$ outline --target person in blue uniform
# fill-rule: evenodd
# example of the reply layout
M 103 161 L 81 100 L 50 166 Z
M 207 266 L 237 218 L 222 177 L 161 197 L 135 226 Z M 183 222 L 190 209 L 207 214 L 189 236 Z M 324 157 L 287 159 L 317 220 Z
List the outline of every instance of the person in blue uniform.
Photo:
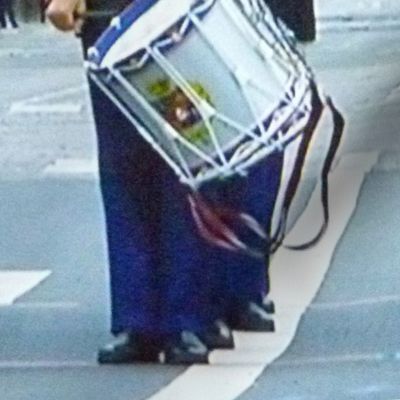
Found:
M 106 221 L 110 271 L 112 310 L 112 332 L 117 336 L 117 340 L 99 351 L 98 360 L 102 363 L 119 363 L 143 361 L 156 361 L 162 352 L 169 363 L 206 363 L 209 350 L 216 348 L 233 348 L 233 338 L 228 323 L 234 329 L 265 331 L 273 330 L 273 322 L 262 303 L 269 289 L 265 262 L 213 247 L 200 237 L 191 214 L 186 188 L 180 184 L 174 173 L 133 128 L 113 103 L 95 86 L 95 85 L 89 84 L 98 139 L 99 168 Z M 206 194 L 229 202 L 233 208 L 246 208 L 268 228 L 279 180 L 280 160 L 278 156 L 260 164 L 247 179 L 239 178 L 227 181 L 225 185 L 206 188 Z M 72 30 L 76 23 L 74 16 L 79 0 L 52 0 L 47 11 L 48 18 L 61 30 Z M 92 45 L 110 22 L 108 18 L 86 20 L 81 34 L 85 50 Z M 87 7 L 92 10 L 104 10 L 115 16 L 130 0 L 88 2 Z
M 275 305 L 269 297 L 270 285 L 269 273 L 270 249 L 268 242 L 254 240 L 254 235 L 243 232 L 241 238 L 250 245 L 257 246 L 263 253 L 260 257 L 254 257 L 244 253 L 234 252 L 219 248 L 210 246 L 204 257 L 204 261 L 213 275 L 213 283 L 210 287 L 213 293 L 210 297 L 214 299 L 213 305 L 217 310 L 215 314 L 221 316 L 233 330 L 271 332 L 275 329 L 274 321 L 271 314 L 275 312 Z M 223 182 L 217 182 L 210 185 L 204 190 L 206 196 L 217 203 L 237 212 L 247 213 L 256 219 L 265 231 L 271 237 L 271 222 L 278 193 L 280 187 L 283 158 L 282 153 L 275 153 L 251 168 L 247 176 L 235 176 Z
M 210 312 L 212 308 L 208 296 L 210 278 L 202 259 L 205 243 L 199 239 L 190 211 L 185 189 L 164 162 L 140 136 L 112 102 L 94 85 L 89 84 L 98 140 L 98 153 L 102 195 L 105 209 L 110 270 L 112 310 L 112 331 L 118 339 L 98 352 L 99 363 L 120 363 L 142 361 L 157 361 L 161 352 L 168 363 L 206 363 L 209 349 L 220 347 L 233 348 L 233 340 L 230 330 Z M 61 30 L 74 30 L 78 0 L 52 0 L 47 10 L 48 19 Z M 83 26 L 81 34 L 85 50 L 93 44 L 107 26 L 110 18 L 88 19 Z M 131 1 L 99 1 L 86 4 L 90 10 L 106 10 L 115 15 Z

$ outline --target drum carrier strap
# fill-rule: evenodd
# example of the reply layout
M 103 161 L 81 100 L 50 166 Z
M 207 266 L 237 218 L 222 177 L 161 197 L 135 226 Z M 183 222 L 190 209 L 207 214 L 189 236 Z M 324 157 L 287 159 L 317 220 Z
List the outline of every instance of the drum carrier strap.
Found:
M 302 138 L 292 174 L 285 194 L 278 227 L 275 233 L 268 244 L 269 253 L 275 253 L 282 244 L 286 234 L 287 226 L 287 221 L 289 210 L 298 188 L 304 168 L 306 157 L 315 131 L 323 113 L 324 106 L 319 95 L 315 82 L 312 82 L 312 112 L 308 123 L 304 130 Z M 321 199 L 324 221 L 319 231 L 315 237 L 304 244 L 298 245 L 285 245 L 286 248 L 293 250 L 305 250 L 317 244 L 327 229 L 329 221 L 329 173 L 334 159 L 341 142 L 343 135 L 345 123 L 343 116 L 334 105 L 332 100 L 329 96 L 326 100 L 326 104 L 332 113 L 333 125 L 333 130 L 328 150 L 320 176 L 321 180 Z
M 329 149 L 324 162 L 321 174 L 321 198 L 324 221 L 317 235 L 306 243 L 299 245 L 284 246 L 292 250 L 305 250 L 317 244 L 326 231 L 329 221 L 329 186 L 328 181 L 329 173 L 343 135 L 345 123 L 344 118 L 334 105 L 330 98 L 326 98 L 326 105 L 322 101 L 315 82 L 311 80 L 312 104 L 312 111 L 308 123 L 304 129 L 293 172 L 286 190 L 277 231 L 270 237 L 256 220 L 249 215 L 230 209 L 209 204 L 199 192 L 190 192 L 188 197 L 192 213 L 200 234 L 205 240 L 214 245 L 229 250 L 245 254 L 257 258 L 266 258 L 277 250 L 283 244 L 287 231 L 287 222 L 289 210 L 300 182 L 310 144 L 322 115 L 325 105 L 332 111 L 333 129 Z M 253 233 L 265 244 L 259 248 L 249 245 L 238 235 L 236 228 L 244 228 Z
M 345 123 L 343 117 L 334 105 L 330 98 L 322 100 L 315 82 L 310 76 L 311 104 L 311 112 L 307 123 L 301 134 L 300 146 L 284 197 L 277 229 L 271 237 L 254 217 L 239 211 L 222 207 L 217 207 L 211 204 L 203 197 L 199 191 L 193 190 L 187 195 L 192 213 L 200 234 L 204 239 L 216 246 L 227 249 L 254 257 L 263 259 L 275 252 L 282 246 L 287 232 L 287 222 L 290 208 L 298 188 L 304 168 L 306 157 L 314 134 L 326 105 L 332 113 L 333 123 L 333 131 L 328 152 L 325 158 L 321 174 L 321 198 L 324 221 L 316 236 L 305 244 L 284 247 L 294 250 L 304 250 L 313 246 L 321 239 L 327 228 L 329 221 L 329 195 L 328 176 L 334 159 L 342 139 Z M 84 18 L 89 19 L 97 19 L 110 18 L 113 10 L 88 11 Z M 244 239 L 250 232 L 257 240 L 257 245 L 248 244 Z M 292 47 L 291 43 L 287 44 Z

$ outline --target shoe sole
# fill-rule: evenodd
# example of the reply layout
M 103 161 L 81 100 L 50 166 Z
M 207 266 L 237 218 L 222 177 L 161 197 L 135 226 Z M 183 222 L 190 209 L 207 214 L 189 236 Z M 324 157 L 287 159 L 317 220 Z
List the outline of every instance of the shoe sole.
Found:
M 219 343 L 217 339 L 215 342 L 210 342 L 202 339 L 202 341 L 206 346 L 209 350 L 215 350 L 219 349 L 224 350 L 231 350 L 235 348 L 235 345 L 233 337 L 231 339 L 227 340 L 221 340 Z
M 209 364 L 209 362 L 208 355 L 202 356 L 192 356 L 180 354 L 171 354 L 165 353 L 161 355 L 161 359 L 164 364 L 173 365 L 187 365 L 200 364 L 204 365 Z
M 275 324 L 273 320 L 263 322 L 263 326 L 248 324 L 240 324 L 233 326 L 232 325 L 232 329 L 239 331 L 254 332 L 266 332 L 271 333 L 275 332 Z
M 268 314 L 275 314 L 275 312 L 276 312 L 274 303 L 267 303 L 269 304 L 264 304 L 261 306 L 264 311 Z

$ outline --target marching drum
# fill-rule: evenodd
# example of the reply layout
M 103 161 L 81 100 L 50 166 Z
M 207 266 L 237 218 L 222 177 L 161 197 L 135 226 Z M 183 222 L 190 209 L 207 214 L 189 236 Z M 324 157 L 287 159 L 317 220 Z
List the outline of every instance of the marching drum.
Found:
M 196 188 L 206 180 L 238 173 L 244 174 L 249 167 L 272 152 L 280 150 L 304 128 L 310 113 L 311 92 L 308 74 L 302 63 L 273 37 L 274 32 L 270 32 L 270 46 L 267 38 L 262 38 L 243 13 L 240 2 L 208 0 L 145 0 L 134 4 L 112 22 L 111 26 L 89 52 L 89 74 L 109 95 L 178 174 L 182 182 Z
M 138 131 L 175 171 L 181 181 L 197 193 L 205 182 L 238 174 L 245 176 L 251 167 L 275 152 L 282 152 L 296 138 L 305 136 L 304 154 L 324 105 L 314 82 L 312 73 L 287 38 L 283 29 L 260 0 L 144 0 L 135 2 L 115 18 L 88 54 L 87 69 L 89 76 L 110 98 L 132 123 Z M 257 223 L 243 213 L 238 213 L 247 227 L 265 237 Z M 293 193 L 293 185 L 299 177 L 297 172 L 288 188 L 284 207 L 288 208 Z M 282 236 L 286 210 L 283 210 L 278 237 Z M 300 166 L 303 156 L 296 160 Z M 203 216 L 210 214 L 203 209 Z M 200 200 L 200 208 L 206 205 Z

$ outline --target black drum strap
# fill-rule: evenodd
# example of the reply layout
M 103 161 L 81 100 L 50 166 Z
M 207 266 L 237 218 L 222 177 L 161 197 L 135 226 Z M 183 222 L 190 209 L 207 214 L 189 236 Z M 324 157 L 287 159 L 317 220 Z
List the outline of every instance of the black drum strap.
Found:
M 327 104 L 332 113 L 334 127 L 328 152 L 322 169 L 321 178 L 321 205 L 322 203 L 324 221 L 317 235 L 310 241 L 301 245 L 287 245 L 286 248 L 293 250 L 305 250 L 315 245 L 322 237 L 326 231 L 329 223 L 330 214 L 329 211 L 329 173 L 336 154 L 341 142 L 343 135 L 345 123 L 343 116 L 337 109 L 330 98 L 327 99 Z
M 312 82 L 312 110 L 308 123 L 304 129 L 302 138 L 295 162 L 294 168 L 286 190 L 280 216 L 280 221 L 275 234 L 271 239 L 261 225 L 251 216 L 240 211 L 222 207 L 210 202 L 197 192 L 188 193 L 188 199 L 193 217 L 200 234 L 207 242 L 221 248 L 235 252 L 245 254 L 257 258 L 264 258 L 278 249 L 282 244 L 286 234 L 288 213 L 300 182 L 307 154 L 314 133 L 322 115 L 324 104 L 319 95 L 316 85 Z M 321 175 L 322 181 L 321 198 L 324 216 L 323 225 L 315 238 L 304 244 L 297 246 L 284 246 L 293 250 L 304 250 L 316 244 L 325 232 L 329 221 L 328 175 L 341 140 L 344 128 L 344 119 L 329 98 L 326 105 L 332 110 L 334 128 L 328 153 L 325 159 Z M 243 240 L 241 235 L 244 231 L 251 232 L 265 243 L 261 248 L 252 247 L 247 241 Z
M 318 93 L 315 83 L 313 83 L 312 90 L 313 94 L 312 105 L 312 112 L 308 123 L 304 131 L 303 136 L 294 166 L 294 170 L 290 178 L 286 191 L 277 230 L 270 241 L 269 253 L 274 253 L 282 244 L 286 234 L 288 213 L 300 182 L 307 154 L 314 133 L 321 118 L 324 106 Z M 327 98 L 327 105 L 332 113 L 334 127 L 327 155 L 324 162 L 321 174 L 321 199 L 324 221 L 318 233 L 312 240 L 300 245 L 289 245 L 284 247 L 293 250 L 305 250 L 315 245 L 321 239 L 327 228 L 329 221 L 329 184 L 328 180 L 331 167 L 343 136 L 345 122 L 343 117 L 334 105 L 331 99 Z

